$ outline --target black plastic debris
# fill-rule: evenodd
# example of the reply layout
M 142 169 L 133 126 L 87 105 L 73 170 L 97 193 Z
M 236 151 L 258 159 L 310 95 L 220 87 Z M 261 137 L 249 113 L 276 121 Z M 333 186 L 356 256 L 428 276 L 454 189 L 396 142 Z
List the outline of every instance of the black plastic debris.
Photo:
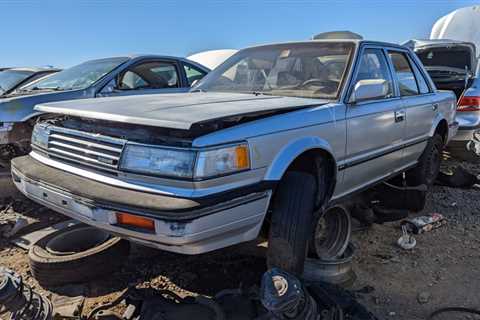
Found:
M 10 320 L 52 320 L 52 305 L 50 301 L 44 297 L 41 296 L 24 283 L 22 278 L 14 272 L 6 268 L 0 267 L 0 319 L 6 319 L 5 316 L 8 315 Z
M 133 288 L 128 290 L 113 302 L 96 308 L 84 319 L 91 320 L 233 320 L 344 320 L 377 320 L 365 307 L 356 301 L 353 294 L 339 287 L 324 283 L 306 284 L 295 277 L 280 269 L 273 269 L 266 272 L 262 278 L 262 285 L 260 289 L 253 287 L 242 289 L 229 289 L 221 291 L 212 298 L 201 296 L 191 296 L 183 298 L 168 290 L 142 289 Z M 126 303 L 127 307 L 124 314 L 120 315 L 110 310 L 122 302 Z
M 471 188 L 476 184 L 480 184 L 480 179 L 475 175 L 469 172 L 461 166 L 457 166 L 452 172 L 444 173 L 446 172 L 440 172 L 436 180 L 436 184 L 456 188 Z

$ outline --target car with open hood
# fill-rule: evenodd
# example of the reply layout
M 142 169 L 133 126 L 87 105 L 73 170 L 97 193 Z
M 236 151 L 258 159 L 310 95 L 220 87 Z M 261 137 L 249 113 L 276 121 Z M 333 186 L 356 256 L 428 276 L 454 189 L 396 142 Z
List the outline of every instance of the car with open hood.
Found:
M 35 110 L 48 114 L 36 124 L 32 138 L 32 153 L 12 160 L 13 183 L 29 198 L 73 218 L 145 245 L 182 254 L 199 254 L 251 240 L 268 233 L 268 263 L 296 274 L 302 273 L 307 247 L 319 256 L 329 245 L 321 235 L 324 229 L 321 219 L 325 209 L 387 179 L 406 173 L 407 183 L 432 185 L 439 169 L 442 148 L 456 133 L 455 113 L 456 101 L 453 93 L 438 91 L 415 54 L 406 47 L 382 42 L 343 39 L 339 40 L 318 40 L 257 46 L 239 51 L 212 71 L 187 93 L 104 98 L 41 104 Z
M 457 120 L 459 124 L 458 134 L 454 137 L 450 147 L 457 148 L 461 150 L 465 148 L 468 142 L 473 139 L 474 133 L 480 129 L 480 81 L 478 71 L 479 67 L 475 44 L 470 42 L 444 39 L 435 39 L 431 40 L 411 40 L 405 44 L 413 49 L 426 68 L 437 88 L 443 90 L 452 90 L 455 94 L 457 98 Z
M 85 62 L 29 84 L 14 88 L 4 88 L 4 94 L 0 98 L 0 165 L 7 166 L 11 158 L 27 153 L 30 149 L 30 141 L 33 125 L 40 113 L 34 110 L 34 106 L 40 103 L 68 100 L 112 96 L 119 96 L 160 93 L 187 92 L 194 81 L 200 79 L 208 73 L 209 69 L 200 64 L 183 58 L 157 55 L 132 55 L 134 56 L 116 57 L 93 60 Z M 15 69 L 11 69 L 0 73 L 0 80 L 8 74 L 9 79 L 18 74 L 22 75 L 28 71 Z

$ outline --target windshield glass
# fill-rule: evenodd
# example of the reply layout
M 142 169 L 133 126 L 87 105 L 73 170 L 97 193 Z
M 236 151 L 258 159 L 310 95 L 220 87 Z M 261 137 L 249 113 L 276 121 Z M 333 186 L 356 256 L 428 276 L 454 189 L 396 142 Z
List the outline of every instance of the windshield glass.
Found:
M 0 72 L 0 95 L 1 95 L 8 91 L 12 89 L 21 82 L 26 79 L 34 73 L 30 71 L 23 71 L 7 70 L 5 71 Z
M 311 98 L 336 98 L 340 91 L 343 78 L 346 73 L 354 47 L 353 43 L 345 42 L 312 42 L 308 43 L 296 43 L 264 46 L 246 49 L 238 52 L 204 78 L 193 90 L 250 93 Z
M 114 58 L 88 61 L 57 73 L 23 88 L 25 90 L 40 90 L 44 89 L 59 90 L 67 90 L 84 89 L 91 85 L 110 72 L 118 66 L 126 61 L 128 58 Z

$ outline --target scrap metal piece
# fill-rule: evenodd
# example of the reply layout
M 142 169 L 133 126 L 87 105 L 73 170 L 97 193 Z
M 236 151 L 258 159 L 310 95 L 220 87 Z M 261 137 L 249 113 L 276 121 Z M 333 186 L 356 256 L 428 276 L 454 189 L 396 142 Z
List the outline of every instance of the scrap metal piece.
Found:
M 402 248 L 406 250 L 410 250 L 414 248 L 416 245 L 416 239 L 408 233 L 408 231 L 406 225 L 402 225 L 402 236 L 398 239 L 397 244 Z
M 10 313 L 9 320 L 53 320 L 52 314 L 53 308 L 51 303 L 47 298 L 43 297 L 34 291 L 27 285 L 23 281 L 21 277 L 13 271 L 3 267 L 0 267 L 0 317 Z
M 348 287 L 354 283 L 357 277 L 352 267 L 352 262 L 355 249 L 352 243 L 349 243 L 346 251 L 340 258 L 332 259 L 312 259 L 308 258 L 305 263 L 304 273 L 303 277 L 306 281 L 314 283 L 323 282 L 339 285 L 344 287 Z

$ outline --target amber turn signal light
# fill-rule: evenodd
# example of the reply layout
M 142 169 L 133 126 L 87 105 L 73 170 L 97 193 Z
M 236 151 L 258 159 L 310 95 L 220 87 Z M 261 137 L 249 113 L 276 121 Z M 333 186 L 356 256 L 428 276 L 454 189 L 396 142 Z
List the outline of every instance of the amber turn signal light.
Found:
M 121 212 L 116 212 L 117 223 L 121 225 L 125 225 L 137 227 L 153 231 L 155 231 L 155 223 L 153 219 L 146 218 L 135 215 L 130 214 Z

